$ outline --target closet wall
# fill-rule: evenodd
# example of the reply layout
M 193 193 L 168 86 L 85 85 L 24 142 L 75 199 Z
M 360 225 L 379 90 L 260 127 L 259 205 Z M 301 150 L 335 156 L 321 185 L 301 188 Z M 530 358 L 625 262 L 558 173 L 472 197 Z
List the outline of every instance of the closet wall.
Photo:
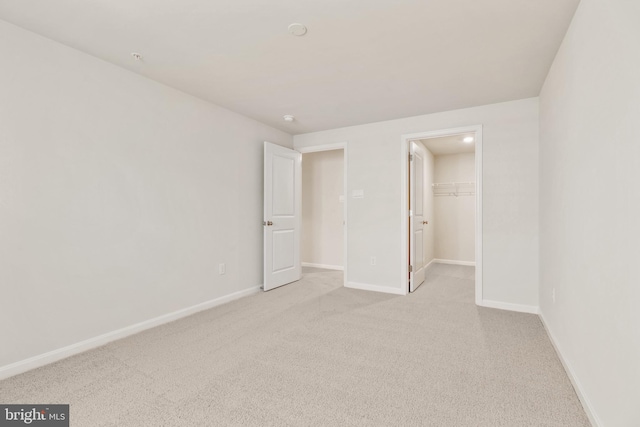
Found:
M 474 190 L 474 185 L 468 184 L 455 187 L 444 186 L 435 190 L 434 202 L 435 259 L 448 260 L 470 262 L 475 262 L 475 196 L 468 193 Z M 435 183 L 470 183 L 475 182 L 475 153 L 462 153 L 461 154 L 441 155 L 435 156 L 434 167 Z M 458 196 L 448 194 L 458 192 Z

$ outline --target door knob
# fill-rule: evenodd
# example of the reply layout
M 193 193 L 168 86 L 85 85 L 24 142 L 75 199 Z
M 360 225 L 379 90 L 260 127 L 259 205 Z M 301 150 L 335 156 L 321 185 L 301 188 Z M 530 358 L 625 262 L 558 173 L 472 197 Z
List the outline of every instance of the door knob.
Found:
M 428 225 L 428 221 L 422 221 L 422 223 L 426 225 L 427 223 Z
M 273 224 L 273 222 L 271 221 L 263 221 L 263 225 L 266 226 L 272 226 Z

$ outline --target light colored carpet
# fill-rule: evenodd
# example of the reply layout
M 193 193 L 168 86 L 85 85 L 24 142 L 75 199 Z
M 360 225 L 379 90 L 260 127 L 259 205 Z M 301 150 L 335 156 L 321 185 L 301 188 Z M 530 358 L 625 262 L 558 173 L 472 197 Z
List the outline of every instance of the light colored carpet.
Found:
M 425 283 L 415 293 L 405 297 L 342 288 L 342 272 L 307 270 L 302 281 L 265 293 L 257 294 L 0 382 L 0 403 L 71 403 L 71 426 L 230 426 L 234 425 L 323 426 L 586 426 L 590 425 L 537 316 L 476 307 L 473 302 L 473 268 L 438 264 L 432 268 Z

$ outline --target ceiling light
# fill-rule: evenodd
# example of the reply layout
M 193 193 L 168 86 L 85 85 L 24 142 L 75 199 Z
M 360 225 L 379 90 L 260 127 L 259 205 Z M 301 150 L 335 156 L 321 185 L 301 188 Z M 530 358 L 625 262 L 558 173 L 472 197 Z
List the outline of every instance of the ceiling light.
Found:
M 306 34 L 307 30 L 307 29 L 304 25 L 297 23 L 293 23 L 288 26 L 288 29 L 289 33 L 295 36 L 302 36 Z
M 465 143 L 472 143 L 474 141 L 474 137 L 470 136 L 468 136 L 463 139 L 464 144 Z
M 284 115 L 283 118 L 286 122 L 290 122 L 289 123 L 294 121 L 295 117 L 292 115 Z
M 142 55 L 140 53 L 132 52 L 131 55 L 136 61 L 141 61 L 142 59 Z

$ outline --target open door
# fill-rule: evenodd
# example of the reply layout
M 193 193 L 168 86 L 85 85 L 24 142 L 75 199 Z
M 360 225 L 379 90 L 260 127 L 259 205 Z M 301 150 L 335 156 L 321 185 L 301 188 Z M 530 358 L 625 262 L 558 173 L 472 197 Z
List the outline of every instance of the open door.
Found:
M 301 276 L 300 241 L 301 231 L 301 153 L 272 143 L 265 142 L 264 149 L 264 255 L 263 263 L 264 269 L 264 287 L 265 291 L 299 280 Z
M 410 264 L 412 267 L 410 270 L 410 284 L 409 288 L 410 292 L 414 292 L 425 280 L 424 240 L 425 237 L 424 228 L 427 223 L 425 219 L 424 198 L 424 162 L 425 154 L 423 149 L 419 145 L 414 142 L 410 142 L 410 192 L 411 211 L 410 222 Z

